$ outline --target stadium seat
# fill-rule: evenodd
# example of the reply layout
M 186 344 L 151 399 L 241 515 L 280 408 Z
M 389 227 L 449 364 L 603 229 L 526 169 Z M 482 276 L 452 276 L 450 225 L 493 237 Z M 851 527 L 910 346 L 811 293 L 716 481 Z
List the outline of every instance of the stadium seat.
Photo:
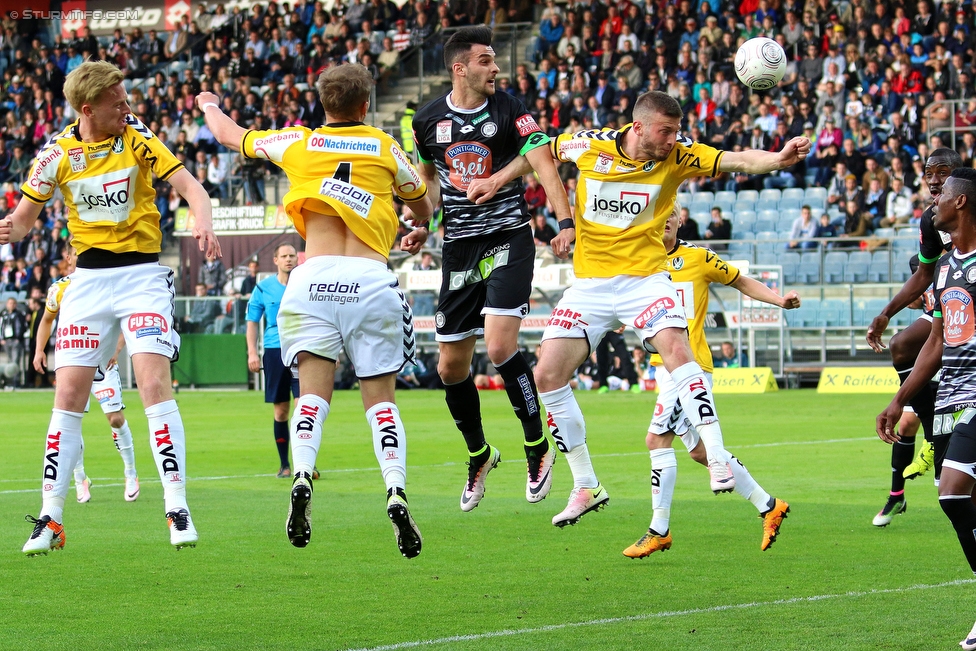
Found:
M 802 204 L 800 199 L 789 199 L 785 198 L 780 200 L 779 205 L 779 210 L 799 210 Z
M 759 192 L 755 190 L 739 190 L 737 194 L 737 201 L 750 201 L 753 203 L 757 203 L 759 200 Z
M 692 202 L 696 203 L 701 202 L 710 204 L 714 201 L 715 197 L 713 192 L 708 191 L 699 191 L 692 194 Z
M 820 187 L 807 187 L 804 192 L 804 199 L 808 202 L 815 199 L 820 199 L 824 206 L 826 203 L 828 193 L 826 188 Z
M 896 237 L 896 233 L 894 228 L 878 228 L 873 233 L 875 237 L 882 238 L 890 239 Z
M 748 260 L 751 264 L 753 261 L 753 244 L 748 241 L 743 241 L 733 241 L 729 246 L 726 257 L 731 260 Z
M 905 238 L 907 237 L 898 237 L 892 240 L 892 245 L 894 250 L 900 252 L 910 251 L 908 257 L 918 252 L 919 242 L 918 237 Z
M 809 252 L 807 253 L 801 253 L 800 263 L 797 269 L 797 282 L 805 284 L 815 284 L 820 282 L 821 274 L 821 257 L 819 252 Z
M 700 233 L 703 233 L 705 229 L 711 220 L 710 213 L 707 206 L 695 205 L 690 206 L 690 217 L 698 224 Z
M 792 285 L 797 283 L 797 272 L 800 262 L 800 254 L 792 251 L 783 251 L 778 254 L 776 263 L 783 267 L 784 284 Z
M 718 201 L 734 204 L 737 199 L 737 194 L 733 191 L 719 191 L 715 193 L 715 202 L 720 202 Z
M 773 211 L 778 213 L 779 209 L 779 202 L 776 200 L 767 199 L 763 199 L 756 203 L 756 208 L 758 212 L 769 211 Z
M 777 232 L 777 221 L 763 218 L 760 218 L 755 224 L 753 230 L 758 233 L 762 231 L 768 231 Z
M 879 262 L 872 260 L 868 268 L 868 282 L 873 283 L 885 283 L 889 282 L 889 265 L 887 261 Z
M 747 241 L 751 241 L 756 239 L 755 234 L 751 229 L 752 224 L 750 223 L 745 225 L 739 230 L 734 230 L 732 234 L 732 240 Z M 750 230 L 745 230 L 745 226 L 749 226 Z
M 775 200 L 777 203 L 781 198 L 782 194 L 781 190 L 777 189 L 762 189 L 759 194 L 759 200 Z
M 864 251 L 854 251 L 849 254 L 846 268 L 844 274 L 844 281 L 850 283 L 863 283 L 868 281 L 868 273 L 872 258 L 870 252 Z
M 779 264 L 778 254 L 774 251 L 764 250 L 760 250 L 756 255 L 756 265 L 775 265 Z M 759 237 L 757 235 L 757 239 L 764 239 Z M 758 234 L 762 236 L 762 233 Z
M 782 191 L 781 200 L 790 199 L 794 199 L 802 201 L 804 197 L 804 190 L 801 188 L 788 188 L 783 190 Z
M 755 222 L 757 218 L 757 214 L 753 210 L 744 211 L 734 210 L 732 220 L 734 225 L 737 223 Z
M 677 202 L 683 206 L 687 206 L 691 204 L 692 198 L 692 194 L 687 192 L 678 192 L 676 198 Z
M 839 251 L 832 251 L 827 253 L 824 260 L 823 275 L 823 283 L 830 284 L 843 282 L 848 253 Z
M 716 207 L 721 209 L 723 216 L 727 218 L 734 213 L 733 207 L 733 203 L 725 201 L 715 200 L 710 207 L 714 208 Z
M 821 306 L 821 313 L 825 315 L 824 325 L 829 326 L 851 326 L 852 306 L 847 301 L 839 299 L 826 299 Z
M 733 207 L 734 212 L 741 212 L 750 211 L 750 212 L 755 210 L 755 202 L 738 199 L 734 204 Z

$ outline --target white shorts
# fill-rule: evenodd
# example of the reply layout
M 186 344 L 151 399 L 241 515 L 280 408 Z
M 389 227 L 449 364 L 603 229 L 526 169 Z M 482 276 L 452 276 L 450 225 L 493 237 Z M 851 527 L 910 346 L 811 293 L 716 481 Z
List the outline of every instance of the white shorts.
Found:
M 633 328 L 644 342 L 666 328 L 688 328 L 684 310 L 668 274 L 659 273 L 648 277 L 618 276 L 611 278 L 579 278 L 565 292 L 553 312 L 543 334 L 542 340 L 558 338 L 586 338 L 592 352 L 606 332 L 625 326 Z
M 173 327 L 174 303 L 174 274 L 172 270 L 155 262 L 108 269 L 93 269 L 79 268 L 70 276 L 71 282 L 64 291 L 57 327 L 55 369 L 68 366 L 103 367 L 114 356 L 121 328 L 129 354 L 149 353 L 158 354 L 175 361 L 178 357 L 180 338 Z
M 658 395 L 653 417 L 648 432 L 655 435 L 663 435 L 670 431 L 676 432 L 690 453 L 697 445 L 700 437 L 697 430 L 686 416 L 682 407 L 679 402 L 678 389 L 670 374 L 664 366 L 655 366 L 655 378 L 657 385 Z M 703 373 L 711 390 L 713 380 L 711 373 Z
M 125 408 L 122 398 L 121 380 L 117 364 L 113 366 L 102 374 L 101 369 L 96 372 L 96 378 L 92 386 L 91 392 L 100 405 L 103 413 L 108 414 L 120 411 Z M 86 406 L 85 413 L 89 410 L 90 401 Z
M 334 362 L 344 348 L 360 380 L 399 372 L 407 361 L 413 358 L 416 349 L 411 307 L 399 289 L 397 278 L 382 262 L 363 258 L 336 256 L 315 256 L 296 268 L 292 272 L 281 302 L 277 319 L 284 366 L 292 366 L 299 352 L 307 352 Z

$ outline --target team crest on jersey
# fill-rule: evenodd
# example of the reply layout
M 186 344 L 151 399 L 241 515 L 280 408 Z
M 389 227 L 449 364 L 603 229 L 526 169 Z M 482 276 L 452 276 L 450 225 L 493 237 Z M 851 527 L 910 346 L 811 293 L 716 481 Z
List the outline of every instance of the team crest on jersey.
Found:
M 976 267 L 971 267 L 966 273 L 966 278 L 967 282 L 972 283 L 976 283 Z
M 481 128 L 481 132 L 484 137 L 489 138 L 493 136 L 497 133 L 497 127 L 496 123 L 492 122 L 486 122 Z
M 457 190 L 466 191 L 473 180 L 477 178 L 489 178 L 492 168 L 492 160 L 491 151 L 481 144 L 474 142 L 460 142 L 446 149 L 445 160 L 449 173 L 450 182 Z
M 672 259 L 671 263 L 672 267 L 675 271 L 679 271 L 683 268 L 684 262 L 683 257 L 679 256 Z
M 643 165 L 642 170 L 643 172 L 647 173 L 651 171 L 654 167 L 656 165 L 656 161 L 649 161 Z
M 600 152 L 598 155 L 597 161 L 594 165 L 594 172 L 601 174 L 605 174 L 609 173 L 614 162 L 614 158 L 612 155 Z
M 970 341 L 976 331 L 974 324 L 974 311 L 972 298 L 967 291 L 961 288 L 951 288 L 941 295 L 941 299 L 944 327 L 944 335 L 946 344 L 950 346 L 960 346 Z
M 87 169 L 87 161 L 86 161 L 83 148 L 82 147 L 68 149 L 68 153 L 69 161 L 73 172 L 80 172 Z
M 124 140 L 120 137 L 116 137 L 112 144 L 112 153 L 117 154 L 123 153 L 124 149 Z
M 452 124 L 451 120 L 442 120 L 436 123 L 436 144 L 443 144 L 450 143 L 452 139 Z

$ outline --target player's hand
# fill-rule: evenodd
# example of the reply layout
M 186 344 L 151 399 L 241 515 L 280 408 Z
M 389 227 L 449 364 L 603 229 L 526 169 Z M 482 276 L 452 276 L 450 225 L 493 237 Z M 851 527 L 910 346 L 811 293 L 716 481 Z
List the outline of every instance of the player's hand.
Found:
M 867 330 L 866 338 L 867 342 L 874 352 L 879 353 L 883 351 L 886 347 L 882 342 L 881 338 L 889 323 L 889 319 L 883 315 L 878 315 L 872 321 Z
M 876 431 L 881 440 L 891 444 L 901 439 L 900 435 L 895 432 L 896 426 L 899 422 L 903 411 L 903 406 L 893 400 L 879 415 L 876 420 Z
M 400 247 L 402 251 L 406 251 L 412 255 L 419 253 L 425 244 L 428 238 L 428 232 L 426 228 L 418 228 L 405 235 L 401 240 Z
M 800 308 L 801 301 L 799 295 L 795 290 L 792 290 L 783 296 L 783 303 L 782 308 L 786 310 Z
M 252 354 L 248 353 L 248 368 L 250 372 L 254 373 L 258 373 L 261 369 L 261 361 L 256 353 Z
M 45 351 L 39 351 L 35 356 L 33 360 L 33 368 L 39 373 L 45 373 L 47 365 L 47 357 Z
M 213 231 L 212 226 L 208 223 L 206 227 L 201 226 L 200 220 L 198 218 L 192 232 L 194 238 L 198 240 L 198 248 L 208 257 L 212 256 L 218 258 L 222 257 L 221 248 L 216 236 Z
M 575 228 L 568 228 L 561 231 L 549 242 L 554 254 L 559 258 L 564 259 L 568 258 L 572 244 L 575 239 Z
M 482 178 L 474 179 L 470 184 L 467 190 L 467 196 L 468 200 L 477 205 L 483 204 L 493 198 L 499 189 L 492 177 L 486 178 Z
M 113 356 L 108 362 L 105 367 L 106 372 L 111 370 L 117 366 L 117 360 L 118 362 L 117 356 Z
M 11 242 L 13 227 L 12 219 L 9 216 L 0 220 L 0 246 Z
M 206 110 L 202 107 L 207 103 L 213 103 L 219 106 L 221 105 L 220 99 L 216 94 L 208 92 L 202 92 L 196 96 L 196 102 L 198 107 L 206 116 Z
M 803 161 L 809 155 L 811 148 L 811 143 L 809 139 L 803 136 L 799 136 L 794 138 L 787 142 L 780 154 L 780 169 L 784 169 Z

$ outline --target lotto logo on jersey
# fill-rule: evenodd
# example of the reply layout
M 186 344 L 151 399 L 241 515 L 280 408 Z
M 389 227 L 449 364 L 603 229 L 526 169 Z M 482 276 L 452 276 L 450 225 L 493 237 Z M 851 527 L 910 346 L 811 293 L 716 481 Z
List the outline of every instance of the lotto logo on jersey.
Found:
M 668 312 L 676 307 L 675 302 L 669 297 L 662 297 L 654 302 L 643 311 L 637 318 L 634 324 L 635 328 L 641 329 L 654 324 L 658 321 L 665 318 L 677 318 L 677 315 Z
M 959 346 L 970 341 L 976 331 L 974 316 L 973 299 L 966 290 L 959 288 L 952 288 L 942 294 L 941 299 L 942 304 L 943 322 L 945 343 L 950 346 Z
M 114 389 L 110 388 L 106 388 L 98 391 L 94 394 L 97 400 L 101 404 L 107 402 L 113 398 L 115 394 Z
M 654 208 L 662 186 L 646 184 L 606 182 L 587 180 L 586 185 L 587 196 L 582 217 L 586 220 L 614 228 L 623 229 L 651 221 L 654 216 Z
M 491 151 L 481 144 L 473 142 L 461 142 L 446 149 L 445 156 L 445 161 L 449 171 L 449 178 L 452 185 L 459 191 L 466 191 L 473 180 L 479 178 L 487 178 L 491 175 L 492 165 Z
M 127 321 L 127 327 L 129 331 L 135 333 L 137 338 L 148 336 L 159 336 L 169 331 L 169 327 L 167 321 L 163 316 L 155 313 L 138 313 L 130 316 Z
M 541 129 L 531 115 L 524 115 L 517 119 L 515 125 L 521 137 L 527 136 L 531 133 L 542 130 Z

